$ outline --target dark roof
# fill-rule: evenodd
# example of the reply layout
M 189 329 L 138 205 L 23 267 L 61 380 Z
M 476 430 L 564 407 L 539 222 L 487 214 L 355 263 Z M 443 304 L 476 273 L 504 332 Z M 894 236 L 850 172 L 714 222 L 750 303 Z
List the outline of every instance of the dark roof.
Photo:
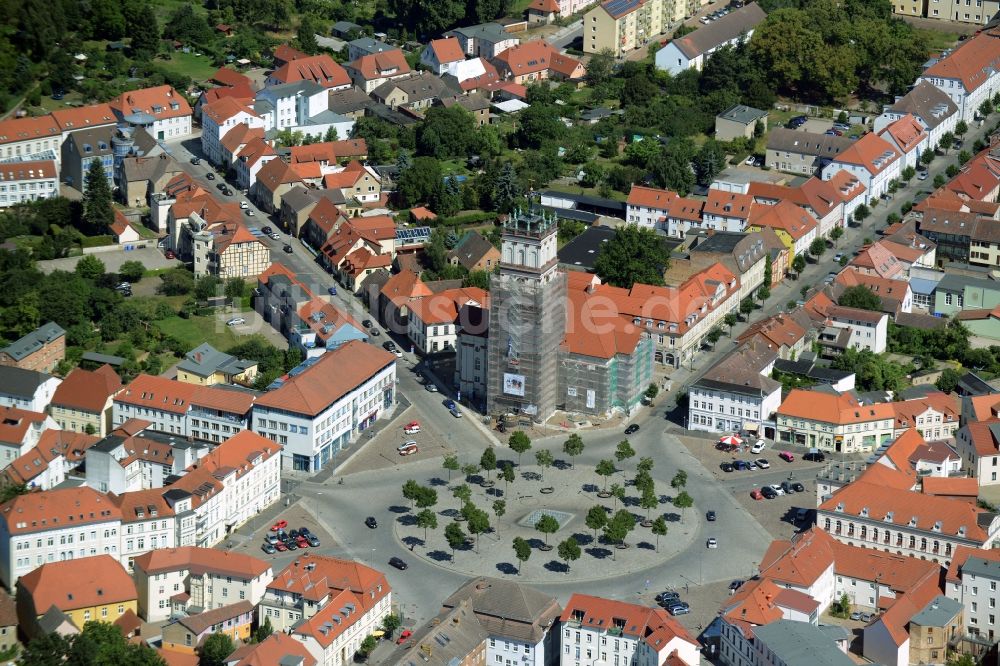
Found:
M 614 237 L 615 229 L 611 227 L 593 226 L 558 250 L 558 256 L 560 263 L 589 271 L 593 270 L 595 261 L 601 245 Z
M 781 383 L 760 373 L 761 371 L 776 360 L 778 350 L 762 343 L 747 342 L 732 353 L 727 355 L 706 371 L 702 377 L 695 381 L 692 385 L 758 397 L 763 397 L 781 389 Z
M 116 367 L 121 366 L 125 361 L 125 359 L 121 357 L 93 352 L 86 352 L 81 356 L 81 361 L 99 364 L 107 364 Z
M 625 202 L 582 194 L 575 194 L 550 190 L 545 190 L 538 193 L 542 196 L 549 196 L 555 198 L 567 199 L 576 203 L 577 207 L 584 206 L 584 210 L 590 209 L 593 213 L 600 210 L 613 212 L 612 214 L 619 213 L 623 215 L 626 209 Z
M 738 104 L 719 114 L 718 118 L 735 122 L 745 125 L 750 125 L 755 123 L 769 114 L 765 111 L 744 105 Z
M 3 393 L 20 397 L 30 400 L 34 397 L 36 390 L 46 381 L 53 377 L 49 374 L 8 366 L 0 366 L 0 385 Z
M 548 213 L 552 213 L 561 219 L 580 221 L 590 225 L 594 224 L 601 216 L 594 213 L 572 209 L 558 208 L 546 206 L 539 206 L 538 208 Z
M 558 619 L 563 610 L 555 598 L 531 587 L 510 580 L 480 577 L 468 582 L 443 602 L 443 609 L 451 609 L 459 606 L 465 601 L 469 601 L 477 618 L 489 634 L 534 643 L 539 642 L 553 622 Z
M 975 396 L 992 394 L 995 392 L 992 386 L 973 372 L 968 372 L 959 379 L 956 388 L 956 392 L 961 395 L 971 395 Z
M 948 319 L 927 314 L 899 312 L 895 317 L 895 321 L 898 325 L 917 328 L 927 330 L 937 329 L 947 327 Z
M 111 138 L 115 131 L 115 125 L 107 125 L 99 127 L 94 127 L 71 132 L 68 139 L 72 144 L 77 155 L 82 158 L 107 155 L 112 153 Z M 89 151 L 85 150 L 87 146 L 91 147 Z
M 621 17 L 635 10 L 643 4 L 643 0 L 607 0 L 600 5 L 609 15 L 616 19 Z
M 948 95 L 926 80 L 921 79 L 908 93 L 895 102 L 890 111 L 903 115 L 909 113 L 923 121 L 929 129 L 933 129 L 947 118 L 957 112 L 957 107 Z
M 59 326 L 52 322 L 48 322 L 14 342 L 0 350 L 8 355 L 16 361 L 20 361 L 50 343 L 65 335 L 65 331 Z
M 484 338 L 488 336 L 489 310 L 484 308 L 469 305 L 464 311 L 464 318 L 461 327 L 461 332 L 467 335 L 472 335 Z
M 833 158 L 844 150 L 853 145 L 854 140 L 849 137 L 822 134 L 777 127 L 769 132 L 766 149 L 808 155 Z
M 353 86 L 343 90 L 331 90 L 328 95 L 328 109 L 334 112 L 343 114 L 355 112 L 365 108 L 372 100 L 359 88 Z
M 777 359 L 774 363 L 774 370 L 789 374 L 797 375 L 823 383 L 828 383 L 832 384 L 840 381 L 854 373 L 814 365 L 811 361 L 795 360 Z
M 448 87 L 441 79 L 429 72 L 421 72 L 407 78 L 399 78 L 388 81 L 375 88 L 371 93 L 376 99 L 385 99 L 397 88 L 403 91 L 408 97 L 407 104 L 438 98 L 448 92 Z
M 672 42 L 687 58 L 693 59 L 716 48 L 725 43 L 730 41 L 751 30 L 766 18 L 766 14 L 757 3 L 752 3 L 734 11 Z
M 490 241 L 476 231 L 470 231 L 462 237 L 453 249 L 448 253 L 449 258 L 453 257 L 457 259 L 459 263 L 467 269 L 471 270 L 485 255 L 495 248 Z

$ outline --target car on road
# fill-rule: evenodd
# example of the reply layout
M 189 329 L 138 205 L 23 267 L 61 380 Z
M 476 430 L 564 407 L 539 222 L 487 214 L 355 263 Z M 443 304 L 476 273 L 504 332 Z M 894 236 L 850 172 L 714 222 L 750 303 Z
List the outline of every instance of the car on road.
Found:
M 286 244 L 283 247 L 283 251 L 286 253 L 291 254 L 293 251 L 292 245 Z
M 373 328 L 368 330 L 369 335 L 373 337 L 377 337 L 381 335 L 381 333 L 377 328 Z
M 860 621 L 863 614 L 859 611 L 853 611 L 850 615 L 850 619 L 856 621 Z
M 280 236 L 277 232 L 272 232 L 267 235 L 273 240 L 280 240 Z
M 332 286 L 328 288 L 328 294 L 332 296 L 336 296 L 338 294 L 336 286 Z
M 761 458 L 756 460 L 756 465 L 761 469 L 769 469 L 770 465 L 768 459 Z
M 624 433 L 627 435 L 632 434 L 636 432 L 640 429 L 639 425 L 635 424 L 631 424 L 625 429 Z
M 265 235 L 266 235 L 270 236 L 273 232 L 272 228 L 269 226 L 264 226 L 261 230 L 261 232 Z
M 246 324 L 246 320 L 241 317 L 237 317 L 231 319 L 227 321 L 227 326 L 234 327 L 232 326 L 242 325 Z
M 806 461 L 815 462 L 825 462 L 825 455 L 821 452 L 815 451 L 811 451 L 803 455 L 802 459 Z
M 403 430 L 405 434 L 413 434 L 418 433 L 422 430 L 419 421 L 412 421 L 404 426 Z
M 734 468 L 732 464 L 727 462 L 724 462 L 720 464 L 720 466 L 721 470 L 726 473 L 732 473 Z
M 714 537 L 708 537 L 706 544 L 707 548 L 714 549 L 718 548 L 718 540 Z
M 388 562 L 392 566 L 400 570 L 406 570 L 408 567 L 407 563 L 399 557 L 391 557 Z
M 793 491 L 798 492 L 798 493 L 805 492 L 805 488 L 802 483 L 796 482 L 792 484 Z
M 246 209 L 246 212 L 245 210 L 247 216 L 255 216 L 254 210 Z
M 383 349 L 391 352 L 396 348 L 396 344 L 390 340 L 386 340 L 382 345 Z
M 362 326 L 365 328 L 372 328 L 373 324 L 372 320 L 366 319 L 362 321 Z
M 216 180 L 215 179 L 215 174 L 211 172 L 207 172 L 206 175 L 206 179 L 212 181 Z
M 762 496 L 767 499 L 773 499 L 777 497 L 777 493 L 769 486 L 763 486 L 759 491 Z
M 407 641 L 412 635 L 412 631 L 407 629 L 402 631 L 399 637 L 396 641 L 397 645 L 401 645 Z
M 171 260 L 175 259 L 176 255 L 174 251 L 169 249 L 167 250 L 166 250 L 164 254 L 166 259 Z
M 753 489 L 750 494 L 751 498 L 758 501 L 764 499 L 762 492 L 758 489 Z
M 425 385 L 425 389 L 429 392 L 435 393 L 439 391 L 438 390 L 437 386 L 433 383 L 428 381 Z
M 274 554 L 276 551 L 276 547 L 268 543 L 262 543 L 261 549 L 264 553 L 269 554 Z
M 839 263 L 845 255 L 842 253 L 837 253 L 833 258 L 835 262 Z
M 778 454 L 778 457 L 787 462 L 794 462 L 794 456 L 791 452 L 783 451 Z
M 419 449 L 416 442 L 411 440 L 397 447 L 397 451 L 400 456 L 406 456 L 411 455 L 417 453 Z
M 222 194 L 226 196 L 231 196 L 233 195 L 233 191 L 227 187 L 222 190 Z
M 462 413 L 456 408 L 452 408 L 450 411 L 451 415 L 456 418 L 462 418 Z
M 735 593 L 743 584 L 743 580 L 734 580 L 730 583 L 729 588 L 730 594 Z
M 781 485 L 777 484 L 772 484 L 769 486 L 776 494 L 777 495 L 784 495 L 785 493 Z
M 190 161 L 191 165 L 196 165 L 200 164 L 200 158 L 196 157 L 192 157 Z
M 750 450 L 751 454 L 757 454 L 763 451 L 766 446 L 766 441 L 762 439 L 754 443 Z
M 371 529 L 374 529 L 378 527 L 376 519 L 372 516 L 370 516 L 365 519 L 365 525 Z
M 241 201 L 240 204 L 240 208 L 245 210 L 250 208 L 249 207 L 249 203 L 246 201 Z
M 714 522 L 717 520 L 717 516 L 716 511 L 712 510 L 710 510 L 706 512 L 706 520 L 710 522 Z
M 690 608 L 687 603 L 681 602 L 667 608 L 668 612 L 673 616 L 684 615 L 690 613 Z
M 216 184 L 216 187 L 220 192 L 228 187 L 227 186 L 224 182 L 221 182 Z M 210 180 L 214 179 L 214 175 L 212 179 L 211 177 Z
M 925 170 L 923 171 L 918 172 L 917 177 L 918 180 L 921 181 L 928 179 L 928 171 Z
M 456 408 L 456 404 L 453 400 L 449 399 L 446 399 L 443 403 L 443 405 L 447 408 L 445 409 L 451 410 Z

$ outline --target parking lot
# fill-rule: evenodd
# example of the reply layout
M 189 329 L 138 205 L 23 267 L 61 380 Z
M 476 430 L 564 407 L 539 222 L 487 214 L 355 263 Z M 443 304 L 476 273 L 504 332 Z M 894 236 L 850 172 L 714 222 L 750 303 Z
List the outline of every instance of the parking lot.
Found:
M 438 431 L 426 421 L 420 419 L 418 411 L 413 407 L 409 407 L 384 426 L 380 425 L 380 430 L 372 439 L 363 435 L 355 445 L 363 447 L 337 473 L 346 475 L 357 472 L 393 468 L 445 455 L 453 451 L 448 442 L 448 435 Z M 399 454 L 398 447 L 408 441 L 416 441 L 418 452 L 404 456 Z M 413 421 L 419 421 L 422 431 L 412 434 L 405 434 L 403 428 Z
M 286 561 L 295 557 L 300 551 L 289 551 L 270 554 L 264 553 L 261 549 L 265 536 L 272 533 L 269 528 L 282 519 L 287 523 L 286 530 L 307 527 L 319 540 L 320 544 L 318 548 L 306 548 L 301 552 L 326 552 L 338 546 L 330 532 L 302 501 L 287 508 L 272 520 L 255 519 L 240 529 L 238 537 L 240 541 L 233 546 L 232 550 L 246 553 L 270 561 L 275 559 L 275 570 L 283 567 Z

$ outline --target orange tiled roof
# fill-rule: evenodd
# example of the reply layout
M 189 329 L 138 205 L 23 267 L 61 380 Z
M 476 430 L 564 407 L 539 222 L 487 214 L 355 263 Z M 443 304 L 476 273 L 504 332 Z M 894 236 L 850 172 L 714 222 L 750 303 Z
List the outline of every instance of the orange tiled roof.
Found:
M 0 122 L 0 144 L 12 143 L 59 136 L 61 132 L 60 126 L 51 115 L 35 117 L 29 117 L 10 119 Z
M 627 201 L 629 205 L 646 207 L 658 210 L 666 210 L 672 201 L 678 198 L 677 193 L 667 190 L 636 185 L 632 185 Z
M 428 44 L 440 64 L 443 64 L 465 60 L 465 54 L 457 38 L 453 37 L 433 40 Z
M 800 587 L 809 587 L 826 571 L 834 564 L 833 538 L 821 529 L 812 528 L 791 540 L 774 540 L 762 558 L 759 566 L 760 576 L 775 580 L 779 585 L 790 584 Z
M 720 613 L 728 623 L 740 629 L 746 638 L 753 637 L 753 627 L 766 625 L 772 622 L 782 619 L 783 613 L 774 601 L 780 590 L 770 578 L 762 578 L 757 580 L 747 581 L 730 599 L 723 603 Z
M 380 293 L 398 307 L 405 305 L 411 300 L 431 296 L 433 292 L 424 284 L 417 273 L 407 270 L 403 270 L 389 278 L 382 288 Z
M 110 555 L 102 554 L 84 558 L 46 563 L 18 579 L 19 594 L 24 593 L 30 595 L 36 613 L 41 616 L 53 606 L 64 612 L 79 609 L 137 600 L 136 589 L 132 579 L 122 565 Z
M 970 477 L 939 477 L 927 476 L 922 479 L 922 493 L 930 495 L 957 497 L 969 497 L 973 502 L 977 500 L 979 492 L 978 480 Z
M 55 459 L 60 456 L 75 466 L 82 462 L 87 449 L 99 441 L 100 437 L 59 429 L 48 429 L 43 432 L 36 446 L 10 463 L 3 472 L 13 484 L 27 484 L 44 472 Z
M 128 523 L 140 522 L 154 518 L 174 516 L 175 512 L 169 503 L 165 500 L 164 495 L 166 491 L 162 488 L 126 492 L 117 496 L 109 492 L 109 497 L 118 507 L 122 514 L 122 523 Z
M 347 65 L 359 74 L 364 80 L 369 81 L 386 77 L 394 77 L 408 74 L 411 70 L 401 50 L 397 48 L 372 54 L 366 54 Z
M 54 160 L 36 160 L 32 161 L 10 162 L 0 164 L 0 181 L 27 181 L 47 179 L 51 179 L 56 177 L 56 168 Z
M 798 240 L 816 228 L 818 223 L 810 214 L 789 200 L 783 200 L 772 206 L 759 206 L 754 209 L 753 214 L 750 218 L 750 225 L 760 227 L 769 227 L 777 231 L 781 230 L 788 234 L 793 240 Z
M 56 110 L 51 113 L 52 118 L 64 132 L 73 131 L 85 128 L 114 124 L 116 119 L 111 106 L 105 103 L 75 108 L 69 108 Z
M 657 653 L 669 644 L 675 638 L 695 644 L 695 639 L 686 628 L 664 610 L 585 594 L 574 593 L 567 602 L 560 619 L 562 623 L 574 621 L 579 622 L 582 627 L 589 629 L 607 629 L 615 626 L 615 620 L 624 620 L 621 634 L 644 642 Z
M 218 125 L 222 125 L 226 121 L 242 113 L 255 117 L 260 117 L 254 110 L 237 99 L 233 97 L 223 97 L 202 107 L 202 118 L 206 117 L 210 119 Z
M 750 218 L 753 207 L 753 197 L 747 194 L 732 192 L 726 192 L 712 187 L 709 192 L 703 211 L 705 215 L 709 214 L 746 220 Z
M 927 134 L 922 125 L 918 122 L 914 116 L 910 114 L 906 114 L 883 129 L 880 134 L 889 134 L 904 153 L 908 153 L 920 144 L 923 140 L 927 138 Z
M 489 293 L 475 286 L 455 289 L 450 289 L 413 301 L 409 305 L 412 315 L 427 325 L 455 323 L 463 307 L 467 305 L 472 305 L 486 309 L 489 309 Z
M 265 135 L 264 129 L 260 127 L 256 127 L 252 128 L 245 123 L 240 123 L 225 134 L 219 143 L 231 153 L 235 153 L 240 146 L 244 146 L 254 139 L 263 139 Z
M 56 529 L 61 527 L 112 521 L 121 519 L 120 512 L 108 498 L 92 488 L 84 487 L 57 489 L 19 496 L 8 501 L 0 506 L 0 515 L 7 524 L 7 534 L 23 534 Z
M 245 86 L 250 86 L 251 80 L 246 76 L 232 69 L 225 67 L 221 67 L 208 79 L 222 86 L 232 87 Z
M 357 340 L 352 340 L 334 350 L 326 352 L 313 366 L 296 376 L 288 378 L 280 388 L 268 392 L 258 398 L 255 405 L 291 411 L 295 413 L 316 415 L 359 386 L 384 368 L 395 362 L 395 356 L 382 349 Z
M 336 163 L 337 159 L 334 142 L 325 142 L 321 143 L 289 147 L 289 160 L 291 164 L 311 162 L 319 162 Z
M 894 418 L 893 406 L 888 403 L 862 405 L 848 393 L 837 394 L 799 389 L 793 389 L 778 408 L 778 415 L 842 425 L 880 420 L 890 420 Z
M 181 95 L 172 87 L 167 85 L 153 87 L 125 92 L 110 102 L 111 108 L 122 117 L 126 117 L 138 111 L 149 114 L 158 120 L 188 116 L 193 113 L 185 97 Z
M 218 100 L 229 97 L 233 98 L 246 105 L 251 104 L 254 98 L 254 90 L 248 85 L 243 84 L 236 86 L 222 86 L 208 89 L 202 93 L 202 108 L 207 105 Z
M 55 391 L 52 402 L 53 406 L 77 409 L 91 413 L 98 413 L 104 408 L 108 398 L 122 388 L 122 384 L 118 374 L 106 363 L 96 370 L 92 371 L 77 368 L 70 372 Z
M 972 39 L 967 40 L 951 53 L 926 69 L 921 77 L 928 78 L 958 79 L 969 93 L 987 82 L 992 74 L 1000 69 L 1000 42 L 993 30 L 981 32 Z
M 269 76 L 283 83 L 292 83 L 305 80 L 314 82 L 325 88 L 330 88 L 350 85 L 351 81 L 345 69 L 328 55 L 323 54 L 319 55 L 302 57 L 289 61 Z
M 836 156 L 834 163 L 844 163 L 863 166 L 873 175 L 878 174 L 899 158 L 900 154 L 892 145 L 878 135 L 869 133 L 860 138 Z
M 251 137 L 244 147 L 239 152 L 238 157 L 241 161 L 245 162 L 249 167 L 255 164 L 264 157 L 276 157 L 277 154 L 273 147 L 262 136 Z M 273 159 L 271 161 L 282 161 Z M 226 141 L 223 141 L 224 146 Z
M 231 663 L 235 666 L 274 666 L 280 663 L 285 657 L 299 657 L 301 666 L 316 666 L 316 660 L 309 652 L 303 643 L 282 632 L 275 632 L 259 643 L 250 643 L 241 646 L 227 658 L 227 663 Z
M 193 385 L 143 373 L 139 375 L 116 395 L 115 402 L 180 414 L 187 413 L 191 400 L 198 387 Z
M 277 191 L 278 187 L 283 184 L 302 183 L 302 178 L 291 166 L 280 159 L 275 159 L 270 161 L 261 168 L 257 175 L 257 182 L 271 193 Z
M 150 576 L 162 573 L 181 571 L 187 571 L 200 575 L 207 573 L 238 576 L 246 578 L 254 578 L 270 572 L 272 566 L 267 562 L 252 556 L 235 552 L 189 546 L 187 547 L 165 548 L 150 551 L 136 557 L 134 561 L 135 568 Z
M 2 406 L 0 410 L 0 442 L 9 444 L 20 445 L 24 440 L 29 429 L 33 427 L 40 428 L 47 418 L 47 414 L 22 409 L 10 406 Z

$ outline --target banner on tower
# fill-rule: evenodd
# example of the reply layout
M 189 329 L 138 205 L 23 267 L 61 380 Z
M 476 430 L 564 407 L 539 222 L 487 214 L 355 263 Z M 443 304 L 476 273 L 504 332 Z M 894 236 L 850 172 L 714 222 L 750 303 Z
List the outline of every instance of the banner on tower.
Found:
M 524 397 L 525 393 L 525 379 L 524 375 L 508 373 L 504 373 L 503 378 L 503 393 L 509 395 L 520 397 Z

